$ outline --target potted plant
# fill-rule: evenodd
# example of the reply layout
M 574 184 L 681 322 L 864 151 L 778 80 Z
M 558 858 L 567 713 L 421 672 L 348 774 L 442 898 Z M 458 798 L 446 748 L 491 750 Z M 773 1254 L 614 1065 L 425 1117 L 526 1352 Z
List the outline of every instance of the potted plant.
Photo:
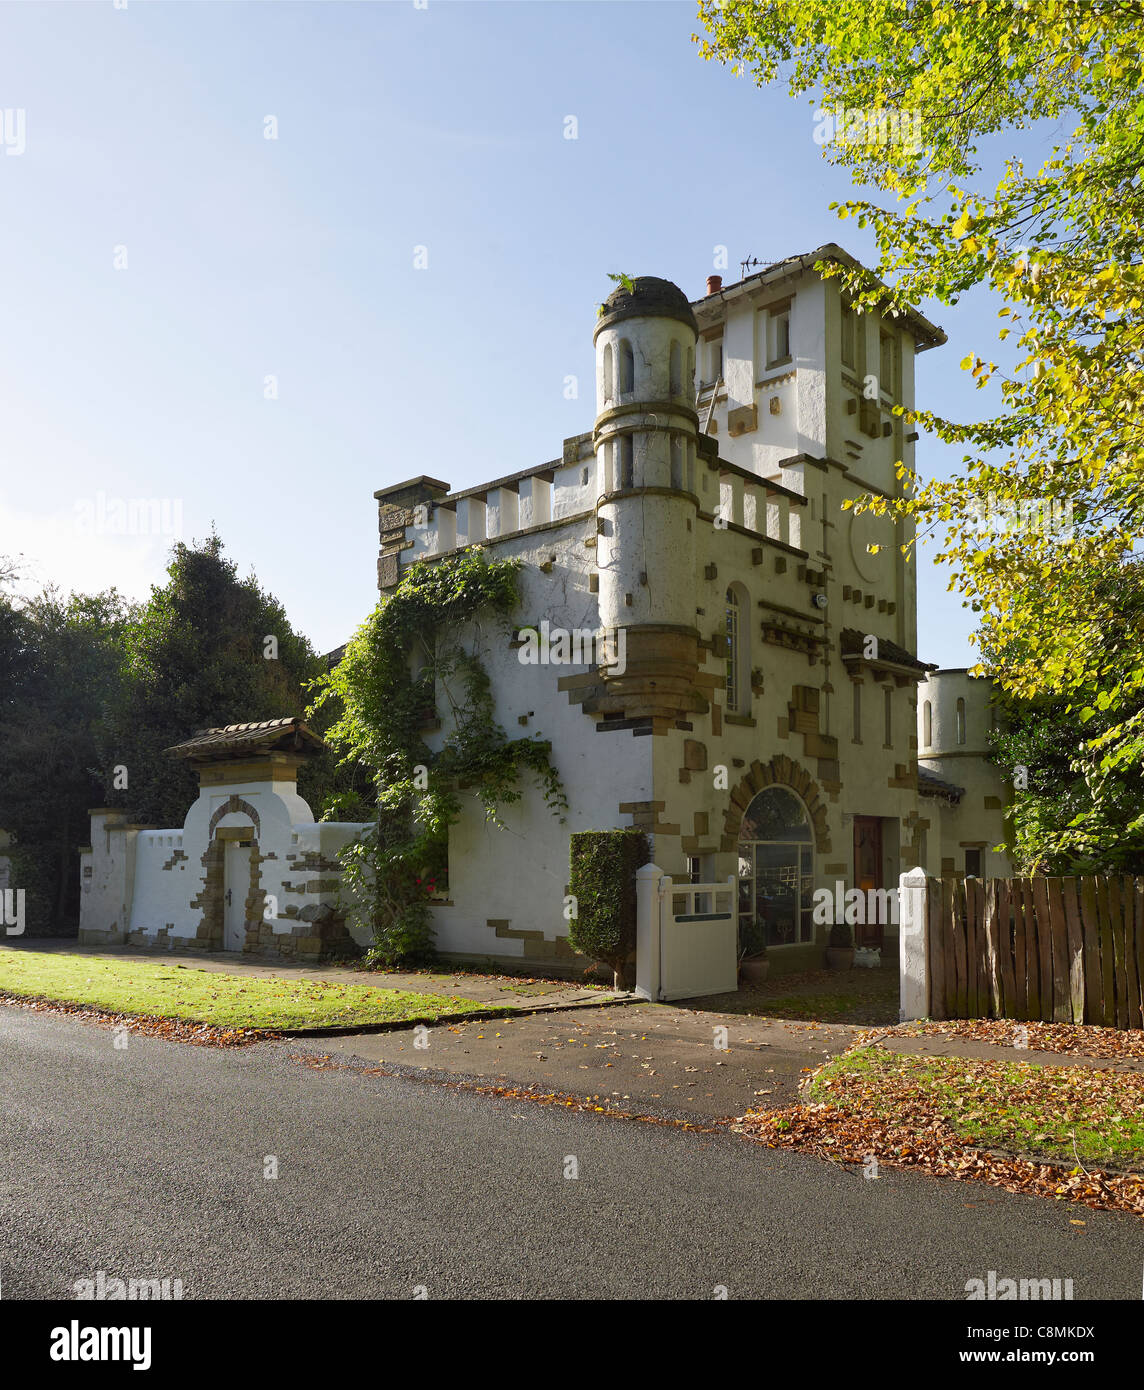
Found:
M 769 962 L 767 954 L 766 929 L 763 918 L 741 919 L 739 933 L 739 979 L 741 983 L 756 984 L 766 980 L 769 972 Z
M 854 951 L 853 940 L 850 928 L 846 923 L 836 923 L 831 927 L 826 952 L 826 967 L 830 970 L 849 970 L 853 967 Z

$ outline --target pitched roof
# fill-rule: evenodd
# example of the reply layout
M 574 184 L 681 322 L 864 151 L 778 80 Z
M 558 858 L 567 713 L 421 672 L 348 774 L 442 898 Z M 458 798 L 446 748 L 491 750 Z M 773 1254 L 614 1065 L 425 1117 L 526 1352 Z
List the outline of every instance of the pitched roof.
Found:
M 885 665 L 903 667 L 919 672 L 925 672 L 938 669 L 935 663 L 925 663 L 902 647 L 889 639 L 877 637 L 878 658 L 865 658 L 865 647 L 868 634 L 853 628 L 843 628 L 840 633 L 840 651 L 844 660 L 865 659 L 872 665 Z
M 189 740 L 164 750 L 170 755 L 190 760 L 212 760 L 254 753 L 277 751 L 317 753 L 329 746 L 309 729 L 299 716 L 205 729 Z
M 703 317 L 705 308 L 714 303 L 747 292 L 759 282 L 780 280 L 787 276 L 812 270 L 818 261 L 833 261 L 848 268 L 865 270 L 874 283 L 882 283 L 865 266 L 836 243 L 827 243 L 811 251 L 792 255 L 775 262 L 752 274 L 692 302 L 692 306 L 698 317 Z M 947 343 L 947 333 L 913 308 L 903 311 L 900 317 L 914 335 L 918 352 Z
M 964 788 L 956 786 L 931 772 L 919 763 L 918 768 L 918 790 L 921 795 L 940 796 L 946 797 L 951 800 L 959 800 L 964 793 Z

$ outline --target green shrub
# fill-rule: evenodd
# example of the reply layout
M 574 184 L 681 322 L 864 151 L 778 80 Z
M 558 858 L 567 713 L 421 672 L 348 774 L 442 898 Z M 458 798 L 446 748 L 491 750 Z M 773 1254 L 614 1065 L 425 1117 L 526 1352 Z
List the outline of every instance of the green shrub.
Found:
M 767 955 L 766 922 L 759 916 L 751 918 L 744 916 L 739 919 L 739 958 L 753 958 Z
M 570 837 L 570 891 L 576 901 L 576 915 L 571 921 L 570 940 L 574 948 L 590 958 L 609 964 L 625 987 L 632 983 L 636 940 L 636 870 L 650 860 L 650 848 L 647 836 L 637 829 L 577 832 Z
M 839 922 L 832 925 L 829 935 L 829 945 L 833 948 L 848 948 L 854 945 L 850 926 L 844 922 Z

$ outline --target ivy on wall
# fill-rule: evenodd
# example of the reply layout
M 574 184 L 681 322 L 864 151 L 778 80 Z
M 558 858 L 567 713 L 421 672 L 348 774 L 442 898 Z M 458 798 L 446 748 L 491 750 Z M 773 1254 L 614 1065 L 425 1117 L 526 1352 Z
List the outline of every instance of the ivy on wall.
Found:
M 547 742 L 535 737 L 510 740 L 495 720 L 491 682 L 479 655 L 485 619 L 502 620 L 517 606 L 520 560 L 491 560 L 479 547 L 440 560 L 415 563 L 355 633 L 339 666 L 316 682 L 311 715 L 332 700 L 340 713 L 325 736 L 345 763 L 361 763 L 374 774 L 376 806 L 349 806 L 343 796 L 326 803 L 325 817 L 375 819 L 369 831 L 341 852 L 345 884 L 356 912 L 369 921 L 374 938 L 366 963 L 390 966 L 428 958 L 432 954 L 430 904 L 447 871 L 448 831 L 461 814 L 463 793 L 470 792 L 481 802 L 487 822 L 500 825 L 500 808 L 522 798 L 521 779 L 530 774 L 552 813 L 562 818 L 568 803 Z M 424 737 L 436 723 L 439 698 L 448 705 L 442 740 L 434 751 Z

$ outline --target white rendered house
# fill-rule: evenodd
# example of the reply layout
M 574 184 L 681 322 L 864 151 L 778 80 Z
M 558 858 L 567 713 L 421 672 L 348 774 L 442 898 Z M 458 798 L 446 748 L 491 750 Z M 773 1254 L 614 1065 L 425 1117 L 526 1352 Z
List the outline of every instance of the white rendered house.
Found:
M 983 744 L 974 743 L 972 804 L 962 808 L 970 762 L 928 764 L 918 784 L 918 685 L 940 679 L 917 654 L 916 576 L 898 548 L 908 537 L 887 520 L 843 510 L 842 502 L 867 491 L 897 496 L 896 460 L 912 465 L 916 438 L 892 408 L 913 406 L 914 354 L 944 344 L 945 335 L 917 313 L 890 319 L 849 311 L 836 280 L 822 278 L 815 262 L 850 259 L 832 244 L 725 287 L 714 277 L 694 304 L 671 282 L 645 276 L 612 293 L 595 325 L 596 417 L 591 431 L 565 440 L 560 458 L 458 493 L 427 475 L 379 490 L 379 586 L 384 594 L 409 565 L 474 545 L 523 560 L 519 627 L 482 649 L 496 692 L 498 722 L 548 738 L 571 805 L 565 825 L 552 819 L 535 793 L 507 811 L 505 831 L 489 830 L 475 803 L 451 832 L 448 900 L 434 909 L 438 947 L 452 954 L 547 960 L 569 955 L 563 911 L 570 831 L 635 826 L 649 832 L 654 862 L 678 881 L 739 881 L 739 911 L 764 921 L 773 972 L 820 964 L 826 933 L 810 909 L 815 887 L 894 888 L 901 870 L 1002 872 L 1001 856 L 964 857 L 965 841 L 997 843 L 1001 810 L 984 815 L 983 797 L 1004 798 Z M 537 662 L 526 630 L 600 633 L 604 645 Z M 893 948 L 894 922 L 857 926 L 858 944 Z M 984 682 L 963 697 L 988 704 Z

